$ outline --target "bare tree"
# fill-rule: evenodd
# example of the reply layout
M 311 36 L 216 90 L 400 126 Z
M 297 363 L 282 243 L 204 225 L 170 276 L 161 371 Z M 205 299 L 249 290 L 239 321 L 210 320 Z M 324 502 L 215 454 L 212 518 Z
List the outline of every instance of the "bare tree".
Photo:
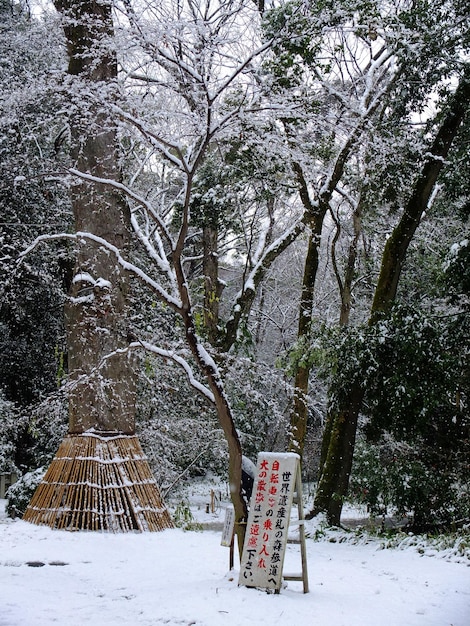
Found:
M 240 551 L 244 542 L 246 506 L 241 493 L 241 445 L 219 366 L 223 354 L 205 342 L 196 322 L 195 305 L 198 300 L 191 274 L 194 264 L 203 259 L 207 317 L 216 319 L 218 230 L 197 220 L 194 209 L 198 173 L 212 152 L 221 149 L 224 142 L 240 133 L 242 120 L 249 118 L 269 127 L 270 106 L 258 83 L 259 60 L 271 44 L 257 41 L 256 27 L 259 16 L 255 6 L 241 2 L 218 5 L 189 1 L 175 5 L 116 3 L 115 23 L 111 22 L 111 4 L 66 3 L 57 5 L 65 17 L 70 61 L 69 73 L 84 80 L 72 83 L 81 114 L 73 130 L 74 164 L 67 172 L 72 177 L 77 230 L 74 235 L 57 235 L 75 240 L 80 248 L 79 264 L 74 280 L 69 317 L 72 334 L 72 374 L 71 429 L 96 428 L 103 432 L 117 426 L 123 433 L 132 431 L 133 381 L 129 354 L 142 348 L 181 367 L 190 384 L 214 406 L 228 444 L 230 491 L 235 510 Z M 273 212 L 268 220 L 252 220 L 253 228 L 243 285 L 226 325 L 224 350 L 235 342 L 241 317 L 249 312 L 257 288 L 270 265 L 304 228 L 301 218 L 285 224 L 274 238 Z M 155 346 L 144 333 L 137 337 L 125 332 L 125 304 L 129 276 L 138 279 L 175 317 L 175 328 L 180 328 L 182 341 L 175 346 Z M 127 150 L 126 179 L 122 178 L 116 155 L 116 132 Z M 138 247 L 129 259 L 129 222 Z M 106 54 L 110 47 L 121 51 L 119 79 L 115 57 Z M 86 406 L 97 406 L 87 421 Z M 110 405 L 99 405 L 109 391 Z M 193 241 L 203 242 L 194 255 Z M 122 418 L 113 421 L 113 411 Z

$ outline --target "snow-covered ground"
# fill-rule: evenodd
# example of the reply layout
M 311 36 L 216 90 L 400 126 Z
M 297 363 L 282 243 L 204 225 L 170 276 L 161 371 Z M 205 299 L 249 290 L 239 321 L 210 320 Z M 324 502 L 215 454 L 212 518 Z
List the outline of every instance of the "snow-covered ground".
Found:
M 238 586 L 238 558 L 233 571 L 229 571 L 229 549 L 220 546 L 221 533 L 218 527 L 223 516 L 223 505 L 213 513 L 205 511 L 210 499 L 208 493 L 196 492 L 188 494 L 195 520 L 218 530 L 188 531 L 177 529 L 156 533 L 117 534 L 57 531 L 6 518 L 3 512 L 5 501 L 0 501 L 0 626 L 40 626 L 53 624 L 83 626 L 89 623 L 95 626 L 155 626 L 159 625 L 230 626 L 258 625 L 323 626 L 470 626 L 470 559 L 453 557 L 452 551 L 440 553 L 410 545 L 400 549 L 384 549 L 380 539 L 343 541 L 344 535 L 327 531 L 319 541 L 307 540 L 310 592 L 303 595 L 301 583 L 289 582 L 279 595 Z M 300 571 L 299 546 L 288 545 L 285 571 Z

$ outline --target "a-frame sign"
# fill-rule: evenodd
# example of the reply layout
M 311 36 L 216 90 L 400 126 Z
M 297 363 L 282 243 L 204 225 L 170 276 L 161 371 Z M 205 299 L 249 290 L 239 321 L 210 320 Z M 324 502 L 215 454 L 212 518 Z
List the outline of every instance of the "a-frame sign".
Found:
M 304 593 L 308 592 L 308 584 L 301 483 L 300 457 L 293 453 L 269 453 L 263 452 L 258 455 L 256 474 L 247 525 L 247 529 L 240 567 L 239 585 L 262 588 L 279 593 L 282 583 L 282 579 L 303 581 Z M 290 515 L 295 495 L 299 509 L 299 540 L 301 551 L 302 573 L 297 575 L 283 575 L 284 560 L 289 531 Z

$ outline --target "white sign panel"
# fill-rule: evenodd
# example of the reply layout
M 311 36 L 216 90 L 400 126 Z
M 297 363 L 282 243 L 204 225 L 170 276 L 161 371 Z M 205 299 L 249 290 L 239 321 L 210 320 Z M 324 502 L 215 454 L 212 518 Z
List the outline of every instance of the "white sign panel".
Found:
M 279 590 L 281 586 L 284 558 L 287 541 L 289 522 L 297 474 L 297 470 L 300 457 L 293 453 L 267 453 L 263 452 L 258 455 L 256 475 L 250 506 L 245 541 L 240 568 L 239 585 Z
M 221 545 L 225 547 L 229 547 L 231 546 L 234 529 L 235 516 L 234 507 L 227 507 L 225 514 L 225 518 L 221 541 Z

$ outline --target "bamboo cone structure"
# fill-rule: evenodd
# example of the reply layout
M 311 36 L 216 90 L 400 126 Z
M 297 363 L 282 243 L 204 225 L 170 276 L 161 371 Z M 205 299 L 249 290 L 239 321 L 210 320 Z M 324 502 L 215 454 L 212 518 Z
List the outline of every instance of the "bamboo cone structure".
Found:
M 57 529 L 107 531 L 159 531 L 173 526 L 137 437 L 132 435 L 109 434 L 87 432 L 82 434 L 66 436 L 26 510 L 24 520 L 40 525 L 46 525 Z

